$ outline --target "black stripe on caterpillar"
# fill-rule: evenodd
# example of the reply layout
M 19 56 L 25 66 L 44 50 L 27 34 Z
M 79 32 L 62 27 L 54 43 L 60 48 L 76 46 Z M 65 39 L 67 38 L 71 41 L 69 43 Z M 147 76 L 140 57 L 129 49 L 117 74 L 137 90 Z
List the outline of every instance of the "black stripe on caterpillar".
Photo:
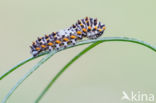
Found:
M 82 38 L 95 39 L 101 36 L 106 28 L 105 25 L 100 22 L 96 19 L 86 17 L 86 18 L 79 20 L 74 24 L 70 27 L 66 29 L 58 31 L 59 32 L 53 32 L 50 34 L 43 37 L 38 37 L 38 38 L 35 42 L 34 41 L 30 47 L 31 49 L 31 53 L 34 57 L 39 55 L 41 53 L 47 51 L 58 50 L 62 47 L 65 48 L 69 45 L 75 45 L 78 41 L 84 39 Z

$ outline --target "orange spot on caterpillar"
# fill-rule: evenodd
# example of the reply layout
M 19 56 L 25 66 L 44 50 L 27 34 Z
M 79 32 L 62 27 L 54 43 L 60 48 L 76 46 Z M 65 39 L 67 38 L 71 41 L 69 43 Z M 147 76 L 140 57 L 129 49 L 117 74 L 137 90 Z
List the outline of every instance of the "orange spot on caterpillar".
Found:
M 51 46 L 54 44 L 51 42 L 49 42 L 48 45 Z
M 83 32 L 87 32 L 87 31 L 84 27 L 82 30 Z
M 43 48 L 47 47 L 45 45 L 41 45 L 42 49 Z
M 83 25 L 81 22 L 80 26 L 84 26 Z
M 38 51 L 41 49 L 38 47 L 34 48 Z
M 54 41 L 58 44 L 60 44 L 62 42 L 59 40 Z
M 97 26 L 95 26 L 94 29 L 97 30 Z
M 69 39 L 67 38 L 63 38 L 64 41 L 69 41 Z
M 88 26 L 88 29 L 91 30 L 91 26 Z
M 77 34 L 80 35 L 83 33 L 81 31 L 77 31 Z
M 101 30 L 103 29 L 99 29 L 99 32 L 103 31 Z
M 101 29 L 105 30 L 107 28 L 105 26 Z
M 90 23 L 89 22 L 87 19 L 86 23 Z
M 77 37 L 75 35 L 71 35 L 70 37 L 71 39 L 75 39 Z

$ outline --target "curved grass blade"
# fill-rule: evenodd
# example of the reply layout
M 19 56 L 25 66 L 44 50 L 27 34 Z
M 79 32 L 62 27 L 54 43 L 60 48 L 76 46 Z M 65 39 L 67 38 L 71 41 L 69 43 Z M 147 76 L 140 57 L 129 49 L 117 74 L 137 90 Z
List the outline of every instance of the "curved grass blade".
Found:
M 89 50 L 93 48 L 102 42 L 100 41 L 98 42 L 96 42 L 86 48 L 77 55 L 64 66 L 56 75 L 50 82 L 40 95 L 36 100 L 35 103 L 38 103 L 44 95 L 54 83 L 65 70 L 73 63 L 84 54 L 89 51 Z
M 104 41 L 102 40 L 107 41 L 124 41 L 137 43 L 145 46 L 155 51 L 156 51 L 156 48 L 149 44 L 143 41 L 138 40 L 134 38 L 122 37 L 103 37 L 105 38 L 101 38 L 93 40 L 85 40 L 80 42 L 75 45 L 76 46 L 90 43 L 98 41 Z M 26 63 L 35 59 L 48 53 L 49 52 L 44 52 L 46 53 L 43 53 L 40 55 L 34 58 L 34 57 L 29 58 L 20 63 L 12 68 L 1 76 L 0 75 L 0 80 L 1 80 L 12 72 L 14 71 Z M 69 47 L 67 48 L 69 48 L 73 47 L 71 46 Z
M 15 66 L 13 67 L 5 73 L 4 74 L 0 76 L 0 80 L 1 80 L 12 72 L 14 71 L 23 65 L 29 62 L 30 61 L 31 61 L 39 57 L 45 55 L 43 54 L 40 55 L 36 57 L 31 57 L 21 62 Z
M 13 87 L 5 97 L 2 101 L 2 103 L 6 103 L 8 99 L 13 93 L 17 88 L 17 86 L 18 88 L 20 84 L 27 78 L 38 68 L 44 63 L 52 56 L 57 52 L 55 51 L 52 52 L 47 55 L 47 56 L 42 59 L 31 69 L 30 70 L 29 72 L 24 75 L 24 77 L 23 77 L 17 82 L 15 86 L 13 86 Z
M 156 48 L 147 43 L 146 42 L 134 39 L 126 38 L 127 39 L 119 38 L 114 38 L 112 39 L 108 38 L 106 39 L 105 37 L 105 40 L 99 40 L 86 48 L 77 55 L 64 66 L 55 76 L 49 83 L 39 96 L 36 100 L 35 103 L 38 103 L 43 97 L 50 88 L 61 75 L 61 73 L 62 75 L 64 71 L 73 63 L 84 54 L 88 52 L 86 51 L 88 51 L 93 48 L 99 44 L 103 42 L 110 41 L 123 41 L 135 43 L 140 44 L 149 48 L 156 52 Z
M 19 67 L 32 60 L 34 58 L 32 57 L 31 57 L 27 59 L 18 64 L 12 68 L 2 75 L 0 76 L 0 80 L 1 80 L 6 76 L 15 70 Z
M 143 41 L 132 38 L 124 37 L 104 37 L 106 38 L 101 38 L 93 40 L 85 40 L 77 43 L 75 46 L 77 46 L 91 43 L 100 42 L 116 41 L 121 41 L 130 42 L 142 45 L 149 48 L 150 49 L 156 52 L 156 47 L 153 46 Z M 53 51 L 51 52 L 44 58 L 38 63 L 26 74 L 25 75 L 23 78 L 19 80 L 16 84 L 9 92 L 5 97 L 6 98 L 4 98 L 2 103 L 6 103 L 6 102 L 11 95 L 23 81 L 33 73 L 38 67 L 49 59 L 53 54 L 54 52 L 54 54 L 58 51 Z M 68 46 L 66 49 L 73 47 L 74 46 Z M 43 53 L 43 55 L 47 54 L 48 53 Z M 63 50 L 65 49 L 62 49 L 59 51 Z

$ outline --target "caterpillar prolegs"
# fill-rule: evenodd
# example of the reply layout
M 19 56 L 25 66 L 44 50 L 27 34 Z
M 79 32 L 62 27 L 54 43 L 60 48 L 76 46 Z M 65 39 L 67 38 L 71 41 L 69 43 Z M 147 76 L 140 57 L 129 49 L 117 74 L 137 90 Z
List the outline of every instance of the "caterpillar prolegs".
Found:
M 38 38 L 35 42 L 34 41 L 30 47 L 31 49 L 31 53 L 34 57 L 39 55 L 41 53 L 47 51 L 58 50 L 62 47 L 65 48 L 69 45 L 75 45 L 76 43 L 84 38 L 93 39 L 95 39 L 101 36 L 106 28 L 105 25 L 98 21 L 97 19 L 86 17 L 86 18 L 79 20 L 74 24 L 68 28 L 63 30 L 61 30 L 57 32 L 52 32 L 51 34 L 43 36 L 44 37 L 38 37 Z

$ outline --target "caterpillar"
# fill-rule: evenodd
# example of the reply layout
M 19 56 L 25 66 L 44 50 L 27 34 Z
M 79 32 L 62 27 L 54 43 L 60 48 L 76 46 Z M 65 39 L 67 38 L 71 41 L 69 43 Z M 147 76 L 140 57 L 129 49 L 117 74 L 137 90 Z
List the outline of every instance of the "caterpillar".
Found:
M 73 45 L 73 47 L 76 43 L 84 38 L 93 39 L 95 39 L 101 36 L 106 28 L 105 25 L 100 22 L 95 18 L 96 19 L 92 18 L 86 17 L 82 19 L 77 21 L 77 22 L 68 28 L 63 30 L 61 30 L 57 32 L 52 32 L 51 34 L 45 35 L 42 37 L 38 37 L 36 41 L 32 43 L 31 47 L 30 45 L 31 50 L 31 54 L 35 57 L 39 55 L 41 53 L 47 51 L 58 50 L 62 47 L 65 48 L 69 45 Z

